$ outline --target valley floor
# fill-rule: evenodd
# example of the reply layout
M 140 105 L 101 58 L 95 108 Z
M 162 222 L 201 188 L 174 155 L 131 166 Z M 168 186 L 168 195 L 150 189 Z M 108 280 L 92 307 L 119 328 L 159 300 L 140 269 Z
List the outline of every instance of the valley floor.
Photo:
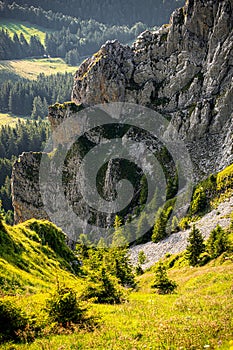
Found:
M 130 294 L 128 302 L 120 305 L 92 305 L 90 312 L 99 316 L 100 324 L 91 331 L 83 329 L 71 334 L 54 335 L 36 339 L 33 343 L 17 345 L 13 344 L 2 345 L 1 350 L 64 350 L 87 349 L 101 350 L 105 349 L 112 350 L 171 350 L 175 349 L 190 350 L 212 349 L 231 350 L 233 343 L 233 294 L 232 290 L 233 272 L 233 262 L 226 262 L 222 265 L 217 262 L 202 267 L 194 268 L 187 267 L 180 269 L 173 269 L 169 271 L 169 277 L 176 281 L 178 285 L 177 293 L 170 295 L 159 295 L 152 292 L 150 285 L 153 280 L 153 269 L 146 273 L 139 278 L 139 290 Z M 30 303 L 32 297 L 24 297 L 23 304 Z

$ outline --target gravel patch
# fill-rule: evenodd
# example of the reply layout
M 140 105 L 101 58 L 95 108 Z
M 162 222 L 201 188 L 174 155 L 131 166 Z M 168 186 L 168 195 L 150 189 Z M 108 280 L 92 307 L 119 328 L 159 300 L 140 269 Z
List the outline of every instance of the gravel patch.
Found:
M 149 268 L 160 259 L 164 257 L 166 253 L 175 254 L 181 252 L 186 249 L 187 245 L 187 239 L 191 230 L 192 229 L 187 230 L 178 232 L 173 234 L 161 241 L 157 243 L 150 242 L 143 244 L 131 247 L 130 250 L 130 259 L 133 265 L 137 265 L 138 254 L 141 250 L 144 252 L 147 258 L 146 263 L 142 265 L 143 269 Z M 232 213 L 233 209 L 233 196 L 227 200 L 219 205 L 218 208 L 213 210 L 207 214 L 202 218 L 199 221 L 195 222 L 196 227 L 200 230 L 204 238 L 206 239 L 209 237 L 210 233 L 218 224 L 224 228 L 228 227 L 230 223 L 230 218 L 226 216 Z

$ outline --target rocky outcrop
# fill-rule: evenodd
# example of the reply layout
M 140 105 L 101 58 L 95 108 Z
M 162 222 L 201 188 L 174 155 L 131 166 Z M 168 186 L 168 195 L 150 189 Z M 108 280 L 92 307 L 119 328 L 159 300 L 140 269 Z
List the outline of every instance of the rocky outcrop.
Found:
M 13 186 L 12 187 L 12 199 L 14 207 L 15 221 L 17 223 L 33 218 L 42 219 L 49 219 L 49 218 L 46 212 L 43 208 L 43 204 L 40 193 L 39 180 L 39 170 L 42 154 L 33 152 L 24 152 L 14 164 L 13 168 L 12 179 Z
M 189 151 L 194 168 L 196 180 L 221 169 L 233 162 L 232 141 L 233 119 L 233 46 L 233 0 L 188 0 L 184 8 L 178 9 L 173 13 L 169 24 L 162 26 L 158 31 L 146 31 L 139 36 L 132 47 L 124 46 L 117 41 L 108 42 L 94 55 L 83 62 L 76 73 L 72 96 L 72 103 L 57 104 L 49 109 L 49 119 L 55 134 L 55 148 L 66 139 L 68 130 L 61 130 L 57 127 L 67 119 L 76 117 L 84 107 L 93 106 L 100 103 L 117 102 L 127 102 L 148 107 L 163 115 L 177 131 L 180 137 L 185 143 Z M 36 170 L 39 166 L 39 158 L 31 153 L 21 155 L 20 160 L 15 163 L 13 171 L 13 202 L 16 222 L 22 221 L 32 217 L 39 218 L 46 217 L 41 200 Z M 68 159 L 66 163 L 65 193 L 69 201 L 83 216 L 87 217 L 93 215 L 87 209 L 82 207 L 79 195 L 80 186 L 84 186 L 75 175 L 80 165 L 80 154 L 74 155 Z M 111 177 L 115 165 L 110 169 L 108 165 L 105 184 L 114 182 Z M 86 136 L 88 142 L 98 144 L 95 132 Z M 82 123 L 77 127 L 81 130 L 88 121 L 84 116 Z M 138 149 L 134 149 L 139 158 L 143 158 L 143 153 Z M 104 225 L 104 221 L 100 215 L 97 219 Z M 99 137 L 103 137 L 105 130 Z
M 156 32 L 147 31 L 141 34 L 131 48 L 123 45 L 116 41 L 106 43 L 97 54 L 85 61 L 76 73 L 72 97 L 73 101 L 90 105 L 103 102 L 125 101 L 143 105 L 159 111 L 169 119 L 179 132 L 179 134 L 186 142 L 192 157 L 198 177 L 202 177 L 207 174 L 221 169 L 233 161 L 232 143 L 233 117 L 233 85 L 232 81 L 233 73 L 233 0 L 228 0 L 189 0 L 184 8 L 178 9 L 174 12 L 168 25 L 164 25 Z

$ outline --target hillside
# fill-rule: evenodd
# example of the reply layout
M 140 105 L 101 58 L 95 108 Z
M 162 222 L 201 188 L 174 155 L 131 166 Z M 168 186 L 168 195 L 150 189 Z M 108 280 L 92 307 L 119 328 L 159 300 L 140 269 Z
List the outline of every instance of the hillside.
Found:
M 18 344 L 13 342 L 1 344 L 1 350 L 19 349 L 26 350 L 50 349 L 49 350 L 80 348 L 84 350 L 93 349 L 99 350 L 104 348 L 117 350 L 144 349 L 201 349 L 206 348 L 224 350 L 230 350 L 232 343 L 233 295 L 232 291 L 233 263 L 231 259 L 225 260 L 221 257 L 202 267 L 189 267 L 183 260 L 183 267 L 168 268 L 168 276 L 178 284 L 177 293 L 169 295 L 160 295 L 155 293 L 151 287 L 154 277 L 155 269 L 151 268 L 148 272 L 137 278 L 138 287 L 128 295 L 128 302 L 118 305 L 97 304 L 89 303 L 89 314 L 98 318 L 98 323 L 92 328 L 59 329 L 57 334 L 51 333 L 46 315 L 46 301 L 58 282 L 71 286 L 79 293 L 82 289 L 81 280 L 71 273 L 69 261 L 73 261 L 72 253 L 64 244 L 64 237 L 60 230 L 50 223 L 31 220 L 12 228 L 8 227 L 0 231 L 1 246 L 0 253 L 1 272 L 0 279 L 2 300 L 13 302 L 35 320 L 37 327 L 44 325 L 48 331 L 31 341 L 27 341 L 32 335 L 26 331 L 24 335 L 25 343 Z M 175 259 L 171 255 L 165 264 Z
M 187 246 L 188 242 L 187 241 L 191 228 L 189 229 L 180 231 L 172 234 L 163 240 L 157 243 L 149 242 L 144 244 L 140 244 L 130 249 L 130 253 L 132 264 L 137 265 L 138 255 L 141 250 L 145 253 L 146 257 L 146 263 L 142 265 L 143 268 L 147 268 L 153 265 L 160 259 L 164 258 L 166 254 L 176 254 L 181 252 L 185 250 Z M 219 225 L 224 228 L 228 228 L 230 224 L 231 220 L 231 216 L 233 213 L 233 197 L 230 197 L 225 201 L 217 206 L 217 208 L 204 215 L 202 218 L 194 222 L 188 222 L 191 227 L 194 225 L 200 230 L 204 238 L 207 239 L 213 229 L 214 229 Z M 232 239 L 233 241 L 233 234 Z
M 18 294 L 48 292 L 53 285 L 59 280 L 69 281 L 71 283 L 75 281 L 74 271 L 78 269 L 75 263 L 76 259 L 74 255 L 66 245 L 64 234 L 52 224 L 48 222 L 40 222 L 35 220 L 31 220 L 20 225 L 12 227 L 10 226 L 3 226 L 0 230 L 0 273 L 1 295 L 9 294 L 12 295 Z
M 17 0 L 16 3 L 25 6 L 25 4 L 34 6 L 35 7 L 41 7 L 46 10 L 50 10 L 83 19 L 84 20 L 91 18 L 101 22 L 113 25 L 114 24 L 123 24 L 132 25 L 137 22 L 141 22 L 145 23 L 149 26 L 160 25 L 167 22 L 171 13 L 175 8 L 183 6 L 185 1 L 183 0 L 144 0 L 144 2 L 137 0 L 129 0 L 126 2 L 122 0 L 118 0 L 116 3 L 108 0 L 99 0 L 97 3 L 90 0 L 83 1 L 79 1 L 77 7 L 77 2 L 74 0 L 67 0 L 65 6 L 63 0 L 57 0 L 50 2 L 43 0 Z M 7 0 L 6 3 L 13 3 L 13 0 Z
M 66 72 L 70 73 L 74 73 L 76 69 L 75 67 L 72 67 L 65 63 L 63 59 L 59 58 L 44 58 L 40 59 L 36 59 L 16 60 L 0 60 L 0 80 L 7 80 L 7 75 L 10 77 L 14 77 L 14 80 L 21 78 L 30 79 L 35 81 L 39 74 L 51 75 L 52 74 L 62 73 L 65 74 Z
M 192 199 L 189 206 L 189 210 L 184 217 L 179 220 L 175 217 L 167 222 L 166 232 L 160 242 L 150 242 L 133 246 L 130 250 L 131 261 L 136 266 L 139 252 L 142 251 L 146 254 L 146 261 L 142 268 L 148 268 L 160 259 L 164 258 L 168 252 L 168 254 L 176 254 L 185 250 L 187 246 L 188 242 L 187 240 L 194 225 L 199 229 L 205 240 L 207 240 L 213 230 L 219 225 L 226 230 L 229 227 L 232 219 L 233 211 L 233 163 L 218 173 L 210 176 L 196 185 L 193 191 Z M 175 227 L 172 227 L 172 222 L 175 218 Z M 192 213 L 192 208 L 195 207 L 195 213 Z M 200 193 L 202 193 L 202 202 L 200 199 Z
M 0 29 L 8 30 L 12 39 L 15 32 L 19 37 L 22 32 L 25 38 L 29 43 L 31 36 L 36 35 L 40 40 L 43 45 L 45 43 L 45 39 L 46 33 L 49 33 L 54 31 L 47 28 L 43 28 L 42 26 L 33 25 L 32 23 L 21 21 L 5 19 L 6 18 L 0 18 Z

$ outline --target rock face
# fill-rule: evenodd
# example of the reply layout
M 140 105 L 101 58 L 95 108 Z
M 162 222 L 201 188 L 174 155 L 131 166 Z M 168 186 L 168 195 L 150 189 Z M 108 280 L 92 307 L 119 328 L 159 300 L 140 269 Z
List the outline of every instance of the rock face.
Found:
M 131 48 L 123 46 L 117 41 L 106 43 L 97 54 L 85 61 L 76 73 L 72 97 L 73 101 L 90 105 L 102 102 L 126 101 L 149 107 L 158 111 L 168 117 L 188 146 L 199 178 L 212 172 L 219 170 L 233 161 L 232 146 L 233 114 L 233 31 L 233 0 L 189 0 L 184 8 L 178 9 L 174 12 L 168 25 L 164 25 L 157 31 L 153 32 L 147 31 L 141 34 Z
M 232 143 L 233 115 L 233 0 L 188 0 L 184 8 L 178 9 L 173 13 L 169 24 L 162 26 L 157 32 L 146 31 L 139 36 L 132 47 L 124 46 L 117 41 L 108 42 L 94 55 L 83 62 L 76 73 L 72 96 L 72 103 L 49 108 L 49 117 L 53 130 L 64 120 L 75 116 L 84 106 L 92 106 L 100 103 L 117 102 L 127 102 L 142 105 L 157 111 L 168 119 L 178 132 L 188 148 L 194 168 L 196 179 L 200 179 L 209 174 L 222 169 L 233 161 Z M 13 203 L 15 211 L 15 221 L 20 222 L 32 217 L 39 218 L 47 218 L 41 201 L 38 180 L 38 173 L 40 157 L 31 153 L 24 153 L 14 165 L 13 174 Z M 67 195 L 70 201 L 79 207 L 77 193 L 67 181 Z M 70 164 L 78 167 L 80 158 L 78 154 L 70 160 Z M 105 183 L 111 183 L 111 169 L 107 168 Z M 94 135 L 90 135 L 89 140 L 93 140 Z

